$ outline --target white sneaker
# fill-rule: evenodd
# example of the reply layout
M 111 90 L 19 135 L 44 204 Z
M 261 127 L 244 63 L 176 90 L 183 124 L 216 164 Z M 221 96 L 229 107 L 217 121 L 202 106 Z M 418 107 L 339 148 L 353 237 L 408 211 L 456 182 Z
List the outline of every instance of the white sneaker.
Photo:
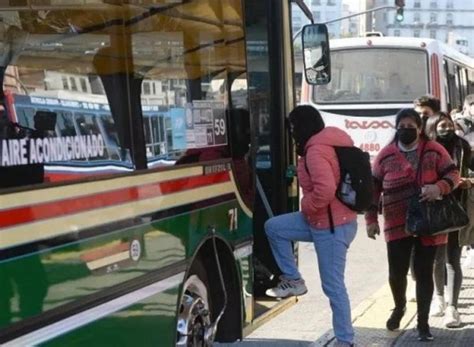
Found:
M 430 316 L 435 317 L 441 317 L 443 316 L 446 309 L 446 303 L 444 297 L 445 296 L 435 295 L 432 300 L 430 308 Z
M 288 280 L 280 277 L 281 280 L 276 287 L 267 290 L 266 293 L 267 296 L 278 298 L 286 298 L 292 296 L 299 296 L 303 295 L 307 293 L 307 288 L 303 279 L 295 280 Z
M 443 323 L 447 328 L 455 328 L 460 326 L 461 324 L 460 314 L 454 306 L 448 306 L 446 310 L 446 311 Z

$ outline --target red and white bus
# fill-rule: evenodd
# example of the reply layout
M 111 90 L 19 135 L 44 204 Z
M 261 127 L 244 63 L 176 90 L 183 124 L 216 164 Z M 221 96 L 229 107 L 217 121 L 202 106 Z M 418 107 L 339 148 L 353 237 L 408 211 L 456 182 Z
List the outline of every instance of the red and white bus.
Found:
M 474 93 L 474 60 L 450 47 L 436 40 L 424 38 L 390 37 L 369 37 L 331 40 L 330 47 L 332 79 L 328 85 L 312 86 L 303 81 L 301 102 L 315 105 L 321 111 L 327 125 L 336 126 L 347 131 L 359 147 L 374 156 L 393 138 L 395 123 L 395 115 L 400 108 L 413 107 L 413 100 L 425 94 L 431 94 L 441 99 L 441 109 L 447 111 L 461 105 L 466 95 Z

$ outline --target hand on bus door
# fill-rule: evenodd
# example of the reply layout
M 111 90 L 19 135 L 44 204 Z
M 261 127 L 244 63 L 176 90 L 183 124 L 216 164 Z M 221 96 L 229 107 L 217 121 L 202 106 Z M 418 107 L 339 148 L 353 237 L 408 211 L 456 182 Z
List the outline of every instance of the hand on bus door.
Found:
M 380 228 L 378 224 L 379 223 L 373 223 L 369 225 L 368 224 L 366 228 L 368 237 L 375 240 L 376 239 L 376 235 L 380 235 Z

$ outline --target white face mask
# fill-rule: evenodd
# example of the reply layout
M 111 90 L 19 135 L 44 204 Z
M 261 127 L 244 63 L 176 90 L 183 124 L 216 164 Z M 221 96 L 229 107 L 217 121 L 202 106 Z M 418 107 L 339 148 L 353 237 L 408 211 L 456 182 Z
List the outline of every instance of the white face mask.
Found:
M 455 130 L 455 134 L 460 137 L 463 137 L 464 136 L 464 132 L 461 130 Z

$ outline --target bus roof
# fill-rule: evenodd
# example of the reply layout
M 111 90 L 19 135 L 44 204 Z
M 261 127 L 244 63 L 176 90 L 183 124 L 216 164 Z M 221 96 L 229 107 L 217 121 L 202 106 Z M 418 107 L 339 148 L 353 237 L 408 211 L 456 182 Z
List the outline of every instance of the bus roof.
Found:
M 354 38 L 334 39 L 330 41 L 330 47 L 335 50 L 347 48 L 353 48 L 370 47 L 374 48 L 379 47 L 408 48 L 424 49 L 430 52 L 438 52 L 444 56 L 452 59 L 472 68 L 474 68 L 474 59 L 457 51 L 457 50 L 437 40 L 426 38 L 398 37 L 360 37 L 358 38 Z M 370 46 L 367 42 L 371 42 Z

